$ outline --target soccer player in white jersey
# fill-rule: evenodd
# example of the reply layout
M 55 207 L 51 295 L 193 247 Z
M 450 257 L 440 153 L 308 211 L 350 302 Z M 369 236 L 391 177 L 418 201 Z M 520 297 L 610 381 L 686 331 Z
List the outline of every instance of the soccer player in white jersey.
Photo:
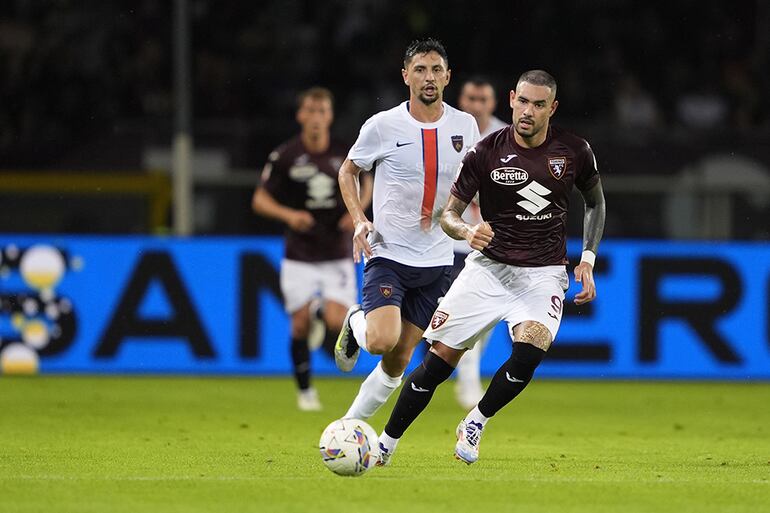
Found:
M 571 189 L 576 186 L 585 201 L 582 261 L 575 267 L 575 280 L 583 285 L 575 299 L 576 305 L 592 301 L 596 296 L 593 267 L 605 220 L 605 201 L 593 151 L 585 140 L 549 123 L 558 105 L 555 79 L 545 71 L 533 70 L 522 74 L 510 96 L 513 124 L 483 139 L 466 156 L 440 221 L 444 231 L 454 239 L 466 239 L 474 250 L 466 260 L 466 265 L 433 315 L 425 337 L 432 345 L 422 365 L 409 375 L 379 441 L 381 452 L 380 464 L 387 464 L 404 432 L 427 406 L 437 387 L 449 377 L 466 350 L 473 346 L 479 335 L 502 320 L 506 321 L 513 344 L 510 357 L 500 366 L 481 400 L 461 421 L 457 428 L 456 457 L 469 464 L 478 460 L 480 439 L 488 421 L 526 387 L 557 334 L 562 317 L 564 295 L 569 283 L 566 271 L 566 223 Z M 484 221 L 475 225 L 467 224 L 460 216 L 477 193 Z
M 451 79 L 446 51 L 441 43 L 433 39 L 414 41 L 406 50 L 401 77 L 409 89 L 409 100 L 389 110 L 378 113 L 365 122 L 339 173 L 340 190 L 355 225 L 353 241 L 355 260 L 365 257 L 363 303 L 349 309 L 335 349 L 335 359 L 340 370 L 351 371 L 361 348 L 383 358 L 366 379 L 344 417 L 368 419 L 400 384 L 405 369 L 441 297 L 448 291 L 453 261 L 453 241 L 443 233 L 438 221 L 461 160 L 479 138 L 477 125 L 473 117 L 442 102 L 444 89 Z M 373 222 L 366 218 L 357 194 L 359 173 L 376 167 L 373 197 Z
M 481 77 L 474 77 L 464 82 L 457 102 L 460 109 L 472 115 L 476 119 L 482 139 L 508 125 L 494 115 L 497 103 L 494 88 L 490 81 Z M 467 411 L 474 407 L 485 393 L 481 382 L 480 369 L 481 356 L 492 333 L 490 329 L 482 339 L 478 340 L 472 349 L 468 350 L 457 366 L 455 392 L 458 403 Z M 455 240 L 454 245 L 455 258 L 453 270 L 453 279 L 457 277 L 464 266 L 465 259 L 471 251 L 470 245 L 464 240 Z M 479 205 L 474 201 L 469 204 L 462 218 L 472 226 L 482 222 Z
M 481 138 L 484 138 L 509 124 L 493 115 L 497 105 L 494 87 L 488 79 L 480 77 L 474 77 L 464 82 L 458 100 L 458 107 L 463 111 L 473 115 L 477 122 L 479 129 Z

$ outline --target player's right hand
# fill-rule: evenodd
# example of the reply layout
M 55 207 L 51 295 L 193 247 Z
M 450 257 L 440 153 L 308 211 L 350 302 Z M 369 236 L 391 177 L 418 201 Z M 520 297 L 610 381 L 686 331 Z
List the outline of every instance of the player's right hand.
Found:
M 289 216 L 286 222 L 291 229 L 298 232 L 306 232 L 315 224 L 315 220 L 310 212 L 303 210 L 294 210 Z
M 486 222 L 482 222 L 472 227 L 467 234 L 466 239 L 469 243 L 472 249 L 477 250 L 482 250 L 488 246 L 494 236 L 494 233 L 490 225 Z
M 355 228 L 353 238 L 353 258 L 355 263 L 359 263 L 361 259 L 362 252 L 367 259 L 372 257 L 372 251 L 367 238 L 367 235 L 374 230 L 374 226 L 370 221 L 366 220 L 367 221 L 359 221 L 355 222 Z

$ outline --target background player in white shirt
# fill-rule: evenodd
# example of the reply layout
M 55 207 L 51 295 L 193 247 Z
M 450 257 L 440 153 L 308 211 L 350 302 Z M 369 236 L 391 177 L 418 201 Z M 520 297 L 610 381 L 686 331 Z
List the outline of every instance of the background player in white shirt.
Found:
M 495 91 L 490 81 L 481 77 L 475 77 L 464 82 L 457 102 L 460 109 L 472 115 L 476 119 L 482 139 L 507 125 L 504 121 L 494 116 L 496 105 Z M 482 353 L 493 331 L 489 330 L 463 357 L 457 365 L 455 392 L 458 403 L 467 411 L 475 406 L 484 394 L 480 376 L 480 365 Z M 455 259 L 453 274 L 453 279 L 457 277 L 464 266 L 466 256 L 471 252 L 471 248 L 466 240 L 457 240 L 454 245 Z M 472 226 L 482 222 L 479 205 L 475 201 L 470 203 L 462 218 Z
M 413 42 L 406 50 L 402 77 L 410 92 L 409 100 L 366 121 L 339 172 L 339 181 L 344 200 L 355 224 L 353 241 L 354 259 L 360 260 L 362 252 L 367 261 L 364 271 L 363 303 L 350 308 L 335 348 L 335 359 L 340 370 L 351 371 L 361 348 L 384 357 L 366 379 L 345 417 L 369 418 L 400 384 L 403 373 L 440 297 L 448 291 L 453 261 L 453 242 L 440 228 L 439 219 L 461 159 L 479 138 L 477 125 L 473 117 L 442 102 L 443 91 L 451 78 L 446 51 L 438 41 L 428 39 Z M 373 199 L 374 223 L 367 220 L 357 194 L 359 173 L 376 167 Z
M 481 77 L 474 77 L 463 83 L 458 101 L 458 106 L 461 110 L 470 114 L 476 119 L 478 125 L 481 139 L 509 124 L 493 115 L 497 106 L 494 88 L 489 80 Z

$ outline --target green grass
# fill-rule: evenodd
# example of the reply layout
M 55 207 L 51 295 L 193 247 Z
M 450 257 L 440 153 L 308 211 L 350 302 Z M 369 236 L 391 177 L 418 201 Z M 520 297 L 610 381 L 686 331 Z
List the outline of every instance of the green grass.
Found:
M 491 421 L 483 439 L 480 462 L 470 467 L 453 460 L 454 429 L 463 413 L 453 401 L 451 385 L 445 385 L 403 439 L 390 466 L 357 478 L 341 478 L 325 470 L 317 451 L 318 436 L 326 424 L 343 413 L 358 387 L 359 380 L 316 380 L 326 409 L 323 413 L 297 413 L 293 385 L 288 379 L 0 377 L 0 512 L 78 512 L 362 512 L 503 511 L 542 512 L 770 512 L 770 384 L 732 384 L 535 381 L 523 395 Z M 392 402 L 370 421 L 377 431 L 382 429 Z

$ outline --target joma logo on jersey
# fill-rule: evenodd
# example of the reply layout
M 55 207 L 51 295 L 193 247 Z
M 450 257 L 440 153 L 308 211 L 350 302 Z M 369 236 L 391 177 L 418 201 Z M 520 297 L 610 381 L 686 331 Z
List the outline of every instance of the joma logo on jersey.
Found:
M 526 182 L 529 178 L 528 172 L 524 169 L 512 167 L 502 167 L 494 169 L 490 173 L 490 178 L 495 182 L 502 185 L 518 185 Z

